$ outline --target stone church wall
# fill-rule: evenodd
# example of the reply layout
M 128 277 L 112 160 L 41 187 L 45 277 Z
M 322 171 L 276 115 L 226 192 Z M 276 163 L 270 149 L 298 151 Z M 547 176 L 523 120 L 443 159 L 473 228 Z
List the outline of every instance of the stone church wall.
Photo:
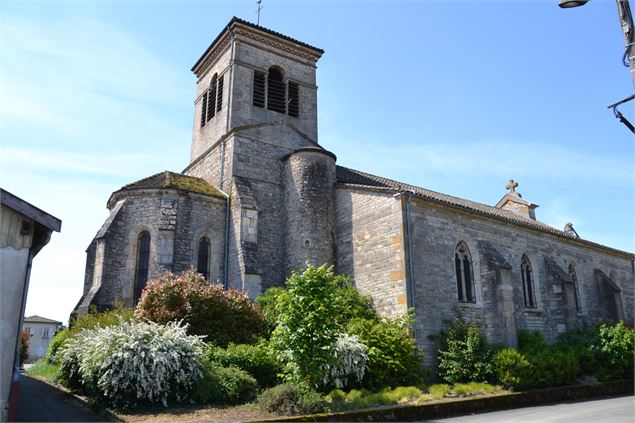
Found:
M 435 351 L 436 345 L 427 338 L 438 334 L 444 327 L 444 320 L 451 319 L 458 308 L 467 319 L 481 321 L 491 342 L 503 342 L 505 333 L 500 316 L 500 275 L 488 263 L 484 244 L 501 255 L 500 260 L 507 263 L 510 269 L 516 330 L 541 330 L 548 340 L 553 340 L 563 331 L 577 323 L 594 322 L 607 317 L 599 301 L 599 289 L 593 270 L 600 269 L 607 275 L 615 275 L 615 282 L 621 287 L 625 321 L 633 325 L 633 289 L 635 282 L 632 259 L 627 253 L 615 253 L 526 228 L 445 207 L 418 199 L 413 199 L 411 211 L 412 268 L 415 287 L 416 324 L 415 335 L 417 342 L 426 351 Z M 476 303 L 458 303 L 453 251 L 460 240 L 467 244 L 472 256 L 476 295 Z M 552 266 L 566 273 L 570 263 L 574 265 L 578 280 L 581 304 L 581 313 L 574 312 L 574 323 L 567 318 L 575 304 L 564 299 L 565 287 L 554 278 Z M 537 304 L 535 309 L 525 308 L 520 270 L 522 254 L 527 255 L 532 265 Z M 435 354 L 427 354 L 428 360 Z
M 375 308 L 384 317 L 395 317 L 403 315 L 407 310 L 407 297 L 401 201 L 390 192 L 387 193 L 336 187 L 336 224 L 337 272 L 348 276 L 358 289 L 364 294 L 372 296 Z

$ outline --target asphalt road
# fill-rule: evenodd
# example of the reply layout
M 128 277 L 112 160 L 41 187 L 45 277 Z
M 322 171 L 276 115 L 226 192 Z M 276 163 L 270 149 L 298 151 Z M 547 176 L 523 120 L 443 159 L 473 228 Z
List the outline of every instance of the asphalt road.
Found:
M 635 423 L 635 396 L 624 396 L 615 398 L 587 400 L 508 410 L 444 419 L 428 420 L 425 422 L 454 423 L 516 423 L 539 423 L 594 423 L 598 422 L 605 423 Z
M 18 401 L 16 421 L 21 422 L 96 422 L 103 421 L 105 419 L 86 407 L 79 401 L 70 395 L 47 384 L 38 380 L 22 374 L 20 380 L 20 388 Z

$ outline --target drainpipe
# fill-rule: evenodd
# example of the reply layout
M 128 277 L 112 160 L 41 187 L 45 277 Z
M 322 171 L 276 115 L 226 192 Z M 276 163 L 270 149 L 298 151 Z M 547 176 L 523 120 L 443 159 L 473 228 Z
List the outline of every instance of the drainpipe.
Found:
M 228 256 L 229 244 L 229 239 L 230 217 L 231 212 L 230 207 L 230 197 L 231 196 L 227 195 L 226 202 L 226 223 L 225 227 L 224 256 L 223 281 L 224 289 L 228 289 L 228 268 L 229 260 Z
M 410 204 L 411 197 L 410 193 L 402 192 L 400 194 L 402 201 L 405 227 L 404 230 L 404 241 L 406 260 L 406 267 L 407 289 L 409 291 L 408 300 L 408 307 L 416 310 L 415 293 L 415 287 L 412 268 L 412 247 L 411 240 L 412 236 L 411 229 Z M 412 333 L 416 343 L 416 332 L 414 326 Z
M 228 255 L 229 249 L 229 236 L 231 209 L 231 202 L 229 193 L 226 193 L 226 218 L 224 248 L 224 257 L 223 280 L 224 289 L 228 289 L 228 271 L 229 259 Z M 234 82 L 233 79 L 233 69 L 235 65 L 235 41 L 234 36 L 232 33 L 230 42 L 231 46 L 229 76 L 228 98 L 227 107 L 226 130 L 226 135 L 229 131 L 230 127 L 232 102 L 233 95 L 232 94 Z M 221 147 L 221 163 L 219 187 L 224 193 L 224 173 L 226 137 L 224 136 Z

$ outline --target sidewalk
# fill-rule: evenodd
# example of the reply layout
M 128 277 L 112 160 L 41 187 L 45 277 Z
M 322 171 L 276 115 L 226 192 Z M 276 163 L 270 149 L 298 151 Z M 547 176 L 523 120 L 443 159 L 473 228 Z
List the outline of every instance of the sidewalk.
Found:
M 82 403 L 71 395 L 48 384 L 23 374 L 20 376 L 20 387 L 16 421 L 21 422 L 97 422 L 108 421 L 82 404 Z

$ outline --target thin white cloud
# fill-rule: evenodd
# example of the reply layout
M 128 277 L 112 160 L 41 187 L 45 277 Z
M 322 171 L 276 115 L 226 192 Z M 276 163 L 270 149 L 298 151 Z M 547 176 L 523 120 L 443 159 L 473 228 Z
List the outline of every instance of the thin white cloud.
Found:
M 405 144 L 389 146 L 385 141 L 379 144 L 358 141 L 340 140 L 333 142 L 329 141 L 321 143 L 337 146 L 338 156 L 347 159 L 348 165 L 364 170 L 374 169 L 384 176 L 391 174 L 418 174 L 433 175 L 437 178 L 450 177 L 473 178 L 477 175 L 482 176 L 494 176 L 503 180 L 511 177 L 518 178 L 529 176 L 548 180 L 573 179 L 601 185 L 632 187 L 633 171 L 633 161 L 629 158 L 571 149 L 565 146 L 541 142 L 534 142 L 511 140 L 499 140 L 480 142 L 449 142 L 441 143 L 424 141 L 420 144 Z M 358 150 L 360 144 L 364 146 L 363 151 Z

